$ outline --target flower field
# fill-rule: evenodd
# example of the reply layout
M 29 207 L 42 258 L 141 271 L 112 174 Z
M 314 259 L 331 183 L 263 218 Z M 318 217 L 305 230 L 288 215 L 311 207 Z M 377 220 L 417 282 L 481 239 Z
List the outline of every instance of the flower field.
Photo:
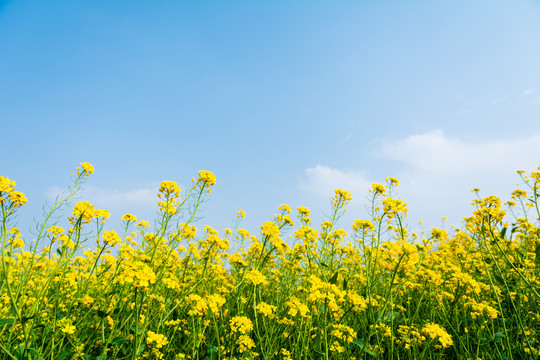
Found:
M 108 211 L 97 209 L 88 202 L 70 201 L 95 169 L 83 162 L 73 175 L 72 191 L 58 200 L 38 225 L 35 240 L 24 239 L 13 218 L 27 200 L 11 178 L 0 176 L 1 235 L 2 249 L 0 280 L 0 359 L 439 359 L 540 359 L 540 210 L 538 205 L 540 172 L 519 172 L 524 188 L 515 190 L 506 203 L 493 196 L 476 198 L 471 216 L 464 219 L 462 228 L 451 232 L 435 228 L 420 235 L 406 230 L 407 204 L 393 196 L 399 183 L 394 177 L 371 187 L 370 219 L 359 219 L 341 229 L 339 221 L 352 197 L 346 190 L 335 190 L 330 217 L 322 223 L 313 225 L 308 208 L 280 206 L 273 220 L 263 223 L 256 235 L 240 227 L 244 212 L 240 209 L 236 226 L 222 232 L 207 226 L 196 228 L 192 223 L 198 208 L 217 181 L 211 172 L 201 170 L 189 188 L 181 190 L 175 182 L 163 181 L 156 195 L 160 211 L 153 225 L 130 214 L 123 215 L 124 231 L 117 232 L 107 228 Z M 66 229 L 55 222 L 64 209 L 69 214 Z

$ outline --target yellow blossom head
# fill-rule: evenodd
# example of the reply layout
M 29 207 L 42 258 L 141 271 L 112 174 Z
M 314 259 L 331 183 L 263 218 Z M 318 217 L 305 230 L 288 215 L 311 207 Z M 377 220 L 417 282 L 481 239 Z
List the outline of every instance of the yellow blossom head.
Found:
M 122 217 L 122 221 L 133 222 L 137 222 L 137 220 L 136 216 L 128 213 Z
M 20 207 L 25 204 L 26 204 L 27 200 L 25 196 L 26 195 L 21 192 L 17 191 L 12 191 L 8 193 L 8 197 L 11 201 L 14 207 Z
M 165 197 L 171 197 L 175 198 L 179 196 L 180 189 L 177 183 L 173 181 L 162 181 L 160 185 L 159 192 L 158 196 L 161 197 L 162 193 Z
M 373 193 L 377 194 L 381 194 L 384 195 L 386 190 L 384 186 L 385 185 L 373 183 L 372 185 L 372 189 Z
M 9 178 L 2 176 L 0 176 L 0 193 L 5 192 L 3 193 L 8 193 L 14 190 L 16 185 L 15 181 L 9 179 Z
M 215 175 L 212 172 L 204 170 L 200 170 L 202 171 L 199 171 L 199 177 L 197 180 L 198 182 L 202 182 L 204 186 L 211 186 L 215 185 L 216 181 Z

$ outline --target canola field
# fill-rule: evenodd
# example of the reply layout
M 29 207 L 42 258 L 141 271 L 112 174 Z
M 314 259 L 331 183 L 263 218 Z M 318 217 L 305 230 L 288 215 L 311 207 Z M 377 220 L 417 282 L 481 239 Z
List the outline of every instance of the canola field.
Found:
M 399 180 L 389 177 L 384 184 L 373 184 L 371 191 L 371 216 L 341 227 L 338 221 L 352 197 L 346 190 L 336 189 L 330 217 L 323 223 L 313 225 L 308 208 L 280 206 L 273 220 L 263 223 L 255 234 L 238 227 L 245 212 L 239 211 L 237 227 L 222 232 L 207 226 L 196 228 L 192 223 L 198 208 L 217 181 L 211 172 L 201 170 L 189 188 L 181 190 L 175 182 L 163 181 L 156 195 L 160 210 L 153 226 L 129 213 L 123 216 L 124 230 L 119 233 L 107 228 L 108 211 L 95 208 L 91 203 L 70 201 L 95 169 L 83 162 L 73 175 L 72 192 L 57 200 L 37 226 L 38 235 L 27 239 L 16 226 L 14 218 L 28 200 L 11 179 L 0 175 L 0 238 L 2 246 L 0 277 L 0 359 L 322 359 L 540 359 L 540 221 L 539 198 L 540 172 L 519 172 L 523 188 L 514 190 L 505 204 L 496 196 L 478 197 L 462 228 L 449 232 L 437 228 L 418 234 L 406 231 L 407 204 L 393 196 Z M 69 226 L 61 227 L 57 221 L 60 213 L 67 213 Z

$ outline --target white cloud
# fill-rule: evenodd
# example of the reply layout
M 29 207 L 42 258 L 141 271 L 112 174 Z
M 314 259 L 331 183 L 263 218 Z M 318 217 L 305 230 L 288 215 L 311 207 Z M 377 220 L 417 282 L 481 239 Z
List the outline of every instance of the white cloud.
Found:
M 379 142 L 373 155 L 383 159 L 379 162 L 384 166 L 384 158 L 400 162 L 402 166 L 397 176 L 401 184 L 398 189 L 398 196 L 409 203 L 409 223 L 414 226 L 418 220 L 424 220 L 427 226 L 440 226 L 442 216 L 448 217 L 448 225 L 460 226 L 462 218 L 470 215 L 473 209 L 470 204 L 475 195 L 470 192 L 474 188 L 481 188 L 481 196 L 496 195 L 506 201 L 520 179 L 516 174 L 517 170 L 535 170 L 540 162 L 540 135 L 511 139 L 483 140 L 447 136 L 441 130 L 412 135 L 400 140 Z M 353 171 L 345 171 L 321 165 L 306 169 L 300 187 L 313 194 L 327 198 L 333 194 L 333 189 L 339 187 L 349 190 L 361 203 L 371 184 L 361 170 Z M 396 174 L 395 168 L 388 168 L 388 175 Z M 383 183 L 384 179 L 373 179 L 373 182 Z
M 382 143 L 377 153 L 382 156 L 393 160 L 397 160 L 409 165 L 411 170 L 420 170 L 432 174 L 442 174 L 454 176 L 470 175 L 472 173 L 499 172 L 514 172 L 523 168 L 534 166 L 540 161 L 540 134 L 516 139 L 506 139 L 482 141 L 447 137 L 441 130 L 410 136 L 403 140 Z
M 354 171 L 344 171 L 326 166 L 318 165 L 316 167 L 305 169 L 305 175 L 300 184 L 300 188 L 325 198 L 331 198 L 334 194 L 334 190 L 340 188 L 348 191 L 355 197 L 365 195 L 371 186 L 371 182 L 360 172 Z
M 536 94 L 535 90 L 531 88 L 524 90 L 521 95 L 524 96 L 532 95 Z

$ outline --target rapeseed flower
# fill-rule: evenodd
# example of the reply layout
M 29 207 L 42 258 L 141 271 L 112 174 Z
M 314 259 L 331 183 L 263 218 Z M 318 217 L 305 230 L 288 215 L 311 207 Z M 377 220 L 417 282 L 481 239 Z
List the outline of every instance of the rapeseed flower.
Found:
M 25 196 L 26 195 L 21 192 L 17 191 L 12 191 L 8 193 L 8 198 L 11 200 L 12 204 L 15 208 L 20 207 L 28 202 Z
M 80 219 L 84 225 L 91 222 L 89 221 L 97 216 L 95 207 L 87 201 L 83 202 L 77 202 L 72 211 L 73 216 L 69 218 L 70 223 L 73 224 Z
M 261 231 L 264 236 L 273 237 L 279 236 L 280 232 L 279 227 L 273 222 L 269 221 L 264 223 L 261 227 Z
M 136 216 L 128 213 L 128 214 L 123 215 L 122 220 L 122 221 L 133 222 L 137 222 L 137 220 Z
M 277 307 L 273 305 L 270 305 L 264 302 L 260 302 L 256 307 L 257 311 L 267 317 L 273 317 L 273 314 L 275 314 Z
M 107 245 L 115 246 L 121 244 L 121 239 L 120 237 L 115 231 L 105 230 L 102 237 L 104 246 Z
M 148 345 L 152 345 L 157 348 L 161 348 L 169 343 L 169 342 L 165 336 L 161 334 L 158 334 L 152 331 L 148 331 L 146 335 L 147 335 L 146 341 Z
M 247 272 L 245 277 L 248 283 L 255 285 L 264 285 L 268 283 L 265 276 L 259 271 L 255 269 L 254 269 Z
M 199 177 L 197 181 L 200 182 L 201 182 L 205 185 L 203 186 L 212 186 L 216 184 L 216 178 L 214 174 L 212 172 L 204 170 L 200 170 L 202 171 L 199 171 Z
M 0 196 L 2 192 L 3 193 L 8 193 L 14 191 L 16 185 L 15 181 L 9 179 L 8 177 L 0 176 Z
M 386 190 L 384 186 L 385 185 L 373 183 L 372 186 L 372 192 L 376 194 L 380 194 L 384 195 L 386 191 Z
M 94 166 L 87 162 L 84 162 L 80 164 L 82 166 L 83 174 L 87 176 L 93 174 L 94 172 Z M 77 170 L 78 171 L 79 171 L 78 167 Z
M 244 335 L 249 334 L 253 329 L 253 325 L 250 319 L 245 316 L 234 316 L 229 322 L 230 327 L 232 332 L 234 333 L 238 333 Z
M 407 207 L 407 203 L 404 203 L 402 200 L 398 199 L 388 198 L 381 200 L 381 201 L 384 207 L 384 211 L 385 215 L 389 218 L 393 218 L 394 214 L 402 213 L 402 216 L 406 216 L 408 211 Z
M 444 328 L 437 324 L 431 323 L 427 323 L 429 324 L 424 325 L 422 329 L 422 333 L 428 336 L 433 340 L 437 338 L 440 344 L 434 347 L 439 347 L 446 348 L 454 344 L 450 336 Z

